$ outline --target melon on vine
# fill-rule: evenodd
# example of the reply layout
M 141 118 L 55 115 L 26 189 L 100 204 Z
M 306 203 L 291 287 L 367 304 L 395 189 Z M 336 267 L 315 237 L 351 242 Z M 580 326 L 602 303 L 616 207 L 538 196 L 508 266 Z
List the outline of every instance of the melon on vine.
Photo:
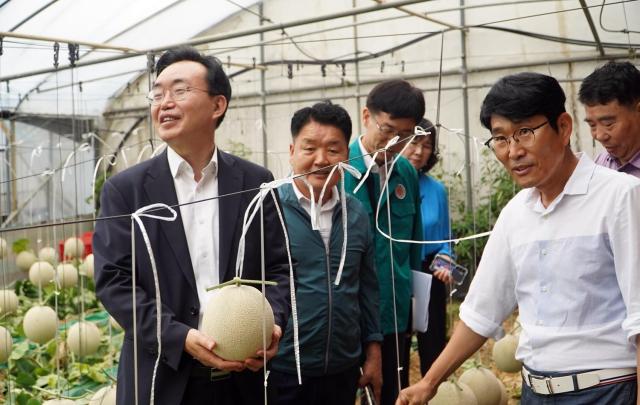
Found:
M 16 259 L 16 265 L 21 271 L 28 272 L 33 264 L 36 262 L 37 258 L 34 253 L 28 250 L 24 250 L 17 254 Z
M 82 321 L 76 323 L 69 328 L 66 341 L 69 348 L 73 353 L 79 356 L 84 356 L 93 354 L 98 350 L 102 334 L 98 327 L 93 322 Z
M 29 270 L 29 278 L 32 283 L 37 286 L 43 286 L 53 281 L 55 277 L 55 271 L 53 267 L 49 262 L 43 261 L 34 262 Z
M 478 403 L 474 393 L 468 385 L 458 381 L 450 381 L 452 380 L 441 383 L 435 396 L 427 403 L 430 405 L 477 405 Z
M 17 310 L 19 301 L 17 296 L 13 290 L 6 289 L 4 290 L 0 290 L 0 316 L 13 313 Z
M 474 367 L 467 370 L 460 376 L 459 381 L 468 385 L 475 395 L 479 405 L 500 405 L 501 391 L 498 380 L 495 376 L 489 369 L 482 367 Z
M 64 248 L 64 256 L 67 258 L 81 258 L 84 252 L 85 247 L 83 241 L 76 237 L 70 237 L 65 241 Z
M 0 363 L 6 362 L 10 355 L 12 350 L 13 341 L 10 333 L 7 329 L 0 325 Z
M 57 266 L 56 273 L 56 277 L 58 284 L 61 288 L 68 288 L 77 285 L 78 279 L 78 271 L 74 265 L 70 263 L 62 263 Z
M 92 396 L 90 401 L 88 405 L 116 405 L 116 385 L 113 386 L 109 386 L 101 388 Z
M 48 262 L 53 265 L 57 262 L 57 255 L 56 250 L 52 247 L 48 246 L 40 249 L 38 254 L 38 258 L 39 260 Z
M 23 319 L 23 329 L 27 338 L 32 341 L 41 344 L 45 343 L 52 339 L 55 336 L 57 328 L 57 316 L 55 312 L 51 307 L 45 306 L 34 306 L 27 311 Z
M 79 269 L 80 274 L 88 277 L 93 278 L 94 276 L 94 258 L 93 254 L 88 254 L 85 258 L 83 262 L 80 264 Z
M 76 405 L 76 404 L 73 400 L 67 399 L 51 399 L 51 400 L 44 401 L 42 405 Z
M 497 368 L 504 372 L 513 373 L 520 372 L 522 367 L 522 362 L 516 359 L 515 356 L 519 341 L 519 338 L 511 334 L 506 334 L 503 338 L 495 342 L 492 351 L 492 358 Z
M 203 333 L 211 337 L 216 343 L 213 353 L 226 360 L 240 361 L 256 356 L 256 352 L 263 348 L 263 324 L 266 338 L 266 347 L 270 347 L 274 323 L 274 316 L 271 306 L 259 290 L 251 286 L 234 284 L 223 287 L 215 292 L 208 302 L 204 312 L 201 329 Z

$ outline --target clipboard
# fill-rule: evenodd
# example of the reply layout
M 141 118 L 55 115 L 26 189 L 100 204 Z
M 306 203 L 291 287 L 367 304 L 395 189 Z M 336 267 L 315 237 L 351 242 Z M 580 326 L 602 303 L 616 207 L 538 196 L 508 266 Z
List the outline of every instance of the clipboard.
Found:
M 418 332 L 426 332 L 428 328 L 429 318 L 429 309 L 430 293 L 432 281 L 432 275 L 420 271 L 412 270 L 412 286 L 413 291 L 412 304 L 412 330 Z

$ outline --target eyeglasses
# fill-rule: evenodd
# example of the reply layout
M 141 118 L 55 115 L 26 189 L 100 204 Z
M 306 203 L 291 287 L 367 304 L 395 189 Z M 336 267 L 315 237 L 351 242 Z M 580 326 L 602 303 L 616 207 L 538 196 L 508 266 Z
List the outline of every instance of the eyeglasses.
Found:
M 195 87 L 186 86 L 182 87 L 177 87 L 169 89 L 163 89 L 159 88 L 153 89 L 148 93 L 147 98 L 150 105 L 158 105 L 162 103 L 167 92 L 168 92 L 171 97 L 172 101 L 181 101 L 186 99 L 188 93 L 195 90 L 204 92 L 208 93 L 208 90 L 201 89 Z
M 541 124 L 532 128 L 525 127 L 517 129 L 512 136 L 507 137 L 503 136 L 494 136 L 487 140 L 484 145 L 491 149 L 496 155 L 502 155 L 508 152 L 510 145 L 512 139 L 518 144 L 524 147 L 531 147 L 535 141 L 535 131 L 549 123 L 546 121 Z
M 393 128 L 389 127 L 382 127 L 377 121 L 372 114 L 372 118 L 378 130 L 381 134 L 385 136 L 385 138 L 391 139 L 396 136 L 401 140 L 414 135 L 414 131 L 399 131 Z

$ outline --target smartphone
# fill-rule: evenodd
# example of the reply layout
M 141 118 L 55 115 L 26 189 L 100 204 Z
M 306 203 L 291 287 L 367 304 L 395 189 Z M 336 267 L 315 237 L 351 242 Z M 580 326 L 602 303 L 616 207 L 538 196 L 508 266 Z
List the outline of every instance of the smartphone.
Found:
M 441 256 L 437 255 L 433 260 L 430 266 L 430 269 L 432 272 L 439 268 L 443 268 L 448 269 L 456 285 L 461 285 L 464 281 L 469 271 L 464 267 L 458 264 L 451 259 L 446 259 Z
M 372 405 L 377 405 L 375 399 L 374 393 L 371 384 L 367 384 L 362 390 L 361 398 L 362 396 L 361 404 Z M 360 370 L 361 376 L 363 373 L 363 371 L 361 367 Z

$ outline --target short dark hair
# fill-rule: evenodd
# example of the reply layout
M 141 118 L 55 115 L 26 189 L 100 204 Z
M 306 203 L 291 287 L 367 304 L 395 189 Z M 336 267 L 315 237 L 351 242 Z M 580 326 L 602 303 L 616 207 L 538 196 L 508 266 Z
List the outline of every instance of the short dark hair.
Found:
M 295 112 L 291 120 L 291 135 L 294 140 L 305 126 L 312 121 L 320 124 L 333 126 L 341 131 L 348 146 L 352 131 L 352 122 L 348 113 L 343 107 L 328 100 L 317 103 L 310 107 L 302 108 Z
M 419 171 L 423 173 L 428 173 L 435 165 L 439 160 L 439 150 L 437 142 L 437 134 L 436 129 L 434 125 L 429 119 L 423 118 L 418 124 L 427 134 L 426 136 L 431 139 L 433 147 L 432 152 L 430 156 L 423 167 L 419 168 Z
M 579 99 L 582 104 L 587 105 L 606 104 L 612 101 L 617 100 L 619 104 L 629 107 L 640 100 L 640 72 L 634 65 L 629 62 L 619 62 L 611 61 L 596 69 L 588 76 L 582 82 L 579 92 Z
M 161 55 L 156 64 L 156 71 L 158 76 L 168 66 L 181 61 L 192 61 L 202 64 L 207 70 L 206 80 L 207 82 L 209 95 L 221 95 L 225 97 L 227 101 L 227 108 L 231 98 L 231 86 L 228 78 L 224 71 L 220 62 L 216 57 L 202 54 L 194 48 L 189 46 L 182 46 L 170 49 Z M 217 128 L 222 122 L 226 114 L 226 110 L 220 117 L 216 125 Z
M 384 112 L 389 114 L 392 119 L 403 118 L 413 118 L 416 124 L 421 120 L 425 112 L 425 100 L 422 91 L 405 80 L 396 79 L 384 81 L 375 86 L 369 93 L 367 97 L 366 106 L 372 113 Z
M 539 114 L 544 115 L 553 129 L 558 131 L 557 120 L 562 113 L 566 112 L 565 105 L 566 95 L 555 78 L 543 74 L 527 72 L 504 76 L 491 87 L 481 106 L 480 119 L 484 127 L 491 130 L 491 116 L 494 114 L 503 116 L 512 121 L 517 122 Z

